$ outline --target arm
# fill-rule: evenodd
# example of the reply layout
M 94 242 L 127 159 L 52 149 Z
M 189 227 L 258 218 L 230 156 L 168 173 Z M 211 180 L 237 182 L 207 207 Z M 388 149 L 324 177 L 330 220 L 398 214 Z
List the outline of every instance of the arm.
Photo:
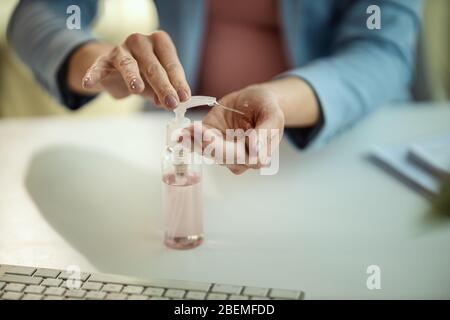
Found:
M 32 71 L 38 82 L 62 103 L 72 109 L 76 109 L 93 97 L 78 95 L 67 90 L 64 79 L 58 81 L 60 69 L 64 67 L 69 56 L 82 45 L 95 39 L 89 29 L 89 25 L 95 17 L 97 9 L 97 0 L 61 0 L 57 1 L 47 0 L 21 0 L 15 10 L 9 22 L 7 36 L 10 44 L 22 60 Z M 72 4 L 77 4 L 81 10 L 81 30 L 70 30 L 66 28 L 66 8 Z
M 414 67 L 416 40 L 420 24 L 420 0 L 402 0 L 364 1 L 356 1 L 346 12 L 337 28 L 331 55 L 314 61 L 307 65 L 290 71 L 281 76 L 297 77 L 299 89 L 290 93 L 292 103 L 280 103 L 288 122 L 288 115 L 292 119 L 287 125 L 305 127 L 305 118 L 318 120 L 312 97 L 317 95 L 317 102 L 323 114 L 323 127 L 314 138 L 311 146 L 319 146 L 324 144 L 337 134 L 376 108 L 390 101 L 403 100 L 407 98 Z M 369 30 L 366 26 L 366 8 L 372 4 L 377 4 L 381 9 L 381 30 Z M 286 129 L 287 133 L 291 136 L 298 146 L 305 147 L 305 129 Z M 276 91 L 283 91 L 287 84 L 275 81 L 268 84 Z M 304 90 L 305 85 L 310 86 L 312 90 Z
M 137 94 L 153 100 L 157 106 L 173 109 L 179 102 L 189 99 L 190 91 L 183 68 L 178 58 L 175 47 L 169 35 L 161 30 L 148 35 L 136 34 L 129 35 L 122 44 L 115 46 L 94 40 L 87 29 L 87 24 L 92 22 L 96 6 L 96 0 L 80 0 L 75 3 L 80 7 L 83 24 L 80 31 L 66 29 L 66 7 L 74 2 L 70 0 L 59 1 L 43 0 L 22 0 L 16 9 L 9 26 L 8 37 L 13 47 L 22 59 L 32 70 L 40 83 L 61 102 L 71 109 L 77 109 L 94 97 L 99 92 L 106 91 L 118 100 L 131 94 Z

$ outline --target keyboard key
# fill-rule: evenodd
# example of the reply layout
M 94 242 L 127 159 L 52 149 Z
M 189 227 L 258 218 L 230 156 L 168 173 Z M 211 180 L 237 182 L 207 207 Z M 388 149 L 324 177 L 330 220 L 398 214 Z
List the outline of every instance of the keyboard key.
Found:
M 233 294 L 238 295 L 242 291 L 242 287 L 240 286 L 227 285 L 219 284 L 215 284 L 212 289 L 211 291 L 215 293 L 220 293 Z
M 243 294 L 251 296 L 258 296 L 263 297 L 267 296 L 269 289 L 265 288 L 253 287 L 245 287 L 243 293 Z
M 143 295 L 130 295 L 128 298 L 128 300 L 147 300 L 148 298 L 147 296 Z
M 43 292 L 46 288 L 42 286 L 34 285 L 30 285 L 25 288 L 25 293 L 36 294 L 42 294 Z
M 271 300 L 267 297 L 264 297 L 254 296 L 249 299 L 253 300 Z
M 143 294 L 145 295 L 152 296 L 162 296 L 164 292 L 164 289 L 160 288 L 154 288 L 150 287 L 146 289 Z
M 72 272 L 62 271 L 58 278 L 61 279 L 66 280 L 70 278 L 71 279 L 75 280 L 75 279 L 75 274 Z M 80 278 L 76 280 L 80 280 L 84 282 L 85 281 L 89 278 L 90 274 L 85 272 L 81 272 L 80 274 Z
M 53 287 L 59 287 L 61 285 L 62 281 L 63 280 L 57 279 L 47 278 L 49 279 L 45 279 L 41 284 L 42 286 Z
M 101 289 L 102 285 L 102 283 L 96 282 L 92 282 L 88 281 L 82 285 L 82 289 L 89 290 L 99 291 Z
M 11 283 L 7 284 L 4 290 L 7 291 L 22 292 L 24 290 L 25 286 L 24 284 Z
M 169 298 L 165 297 L 151 297 L 150 300 L 171 300 Z
M 113 283 L 126 285 L 137 284 L 147 286 L 174 289 L 192 290 L 199 291 L 207 291 L 210 289 L 211 285 L 207 283 L 193 282 L 188 281 L 168 280 L 146 280 L 142 281 L 132 278 L 118 276 L 114 275 L 104 274 L 93 274 L 88 280 L 93 281 L 107 283 Z
M 65 296 L 71 298 L 83 298 L 86 293 L 86 291 L 81 289 L 70 289 L 66 292 Z
M 2 295 L 2 299 L 9 300 L 19 300 L 22 296 L 24 294 L 17 292 L 6 292 Z
M 49 295 L 51 296 L 44 296 L 44 299 L 42 300 L 64 300 L 64 297 L 62 296 L 55 296 Z
M 227 298 L 230 300 L 248 300 L 249 298 L 248 296 L 240 295 L 232 295 Z
M 299 299 L 301 294 L 301 292 L 299 291 L 288 290 L 276 289 L 272 289 L 269 296 L 272 298 L 289 299 Z
M 90 291 L 86 294 L 85 298 L 88 299 L 96 300 L 100 300 L 105 298 L 106 294 L 105 292 L 95 291 Z
M 119 293 L 110 293 L 106 295 L 106 300 L 126 300 L 128 296 L 127 294 Z
M 204 300 L 206 296 L 206 294 L 205 292 L 197 291 L 190 291 L 186 294 L 186 298 L 188 299 L 197 300 Z
M 61 285 L 61 287 L 68 289 L 80 289 L 80 288 L 76 286 L 82 286 L 82 282 L 80 281 L 76 281 L 69 279 L 70 280 L 65 280 Z
M 144 287 L 140 286 L 126 286 L 122 291 L 123 293 L 132 294 L 141 294 L 144 289 Z
M 20 266 L 1 266 L 1 267 L 5 274 L 12 274 L 19 275 L 30 276 L 35 272 L 36 268 Z
M 113 283 L 126 285 L 129 284 L 129 279 L 130 278 L 113 275 L 107 274 L 92 274 L 89 280 L 90 281 L 105 283 Z
M 123 287 L 122 285 L 116 284 L 105 284 L 102 289 L 102 291 L 108 292 L 112 292 L 117 293 L 121 291 Z
M 62 296 L 66 290 L 67 289 L 56 287 L 48 287 L 44 292 L 45 295 L 51 295 L 58 296 Z
M 14 275 L 6 274 L 2 276 L 0 276 L 0 281 L 5 282 L 19 283 L 26 284 L 36 285 L 41 283 L 43 279 L 40 277 L 34 277 L 19 275 Z
M 179 299 L 183 298 L 185 294 L 185 291 L 183 290 L 172 289 L 168 289 L 165 293 L 164 297 Z
M 225 300 L 227 299 L 227 295 L 226 294 L 216 293 L 211 293 L 207 295 L 207 300 Z
M 4 282 L 0 282 L 0 290 L 2 290 L 2 288 L 7 284 Z
M 37 276 L 47 278 L 57 278 L 57 277 L 61 272 L 58 270 L 43 268 L 38 268 L 34 274 L 34 276 Z
M 40 300 L 45 296 L 38 294 L 25 294 L 23 298 L 21 299 L 26 300 Z

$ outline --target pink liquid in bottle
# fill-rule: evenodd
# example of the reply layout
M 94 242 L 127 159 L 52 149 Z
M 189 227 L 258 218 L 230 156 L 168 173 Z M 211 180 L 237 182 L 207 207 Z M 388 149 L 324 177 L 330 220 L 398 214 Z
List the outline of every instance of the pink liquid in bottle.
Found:
M 201 176 L 195 173 L 189 173 L 181 177 L 174 174 L 170 174 L 164 175 L 162 179 L 163 201 L 166 228 L 165 239 L 165 244 L 169 247 L 177 249 L 188 249 L 193 248 L 201 244 L 203 240 L 203 224 Z

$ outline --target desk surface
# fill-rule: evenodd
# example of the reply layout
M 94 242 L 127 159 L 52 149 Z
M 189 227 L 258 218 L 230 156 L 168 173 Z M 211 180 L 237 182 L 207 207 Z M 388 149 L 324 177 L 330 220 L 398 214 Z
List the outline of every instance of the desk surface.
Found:
M 205 226 L 206 242 L 199 248 L 188 251 L 171 250 L 162 245 L 162 219 L 160 195 L 160 153 L 162 149 L 165 123 L 170 114 L 161 113 L 119 118 L 48 118 L 29 120 L 0 120 L 0 263 L 32 265 L 63 268 L 75 264 L 86 270 L 125 274 L 143 277 L 167 278 L 304 289 L 308 298 L 450 298 L 450 219 L 434 217 L 428 213 L 429 204 L 424 198 L 369 162 L 366 157 L 372 146 L 406 142 L 413 139 L 450 131 L 450 106 L 413 105 L 383 108 L 321 150 L 302 152 L 295 149 L 286 141 L 282 143 L 280 155 L 280 172 L 274 176 L 261 176 L 253 172 L 235 177 L 224 168 L 207 166 L 204 171 Z M 368 265 L 378 265 L 381 270 L 381 290 L 368 290 L 366 286 Z

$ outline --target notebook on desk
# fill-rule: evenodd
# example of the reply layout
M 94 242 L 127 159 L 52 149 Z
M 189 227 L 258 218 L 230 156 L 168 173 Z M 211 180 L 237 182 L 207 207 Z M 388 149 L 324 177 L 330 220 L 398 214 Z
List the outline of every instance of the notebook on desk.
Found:
M 412 144 L 409 149 L 409 158 L 416 163 L 421 166 L 426 170 L 439 177 L 443 177 L 450 174 L 450 134 Z
M 426 195 L 435 195 L 439 193 L 441 181 L 443 177 L 450 175 L 450 133 L 428 138 L 400 145 L 390 146 L 379 146 L 374 149 L 371 154 L 371 159 L 380 165 L 392 174 L 400 179 L 411 187 Z

